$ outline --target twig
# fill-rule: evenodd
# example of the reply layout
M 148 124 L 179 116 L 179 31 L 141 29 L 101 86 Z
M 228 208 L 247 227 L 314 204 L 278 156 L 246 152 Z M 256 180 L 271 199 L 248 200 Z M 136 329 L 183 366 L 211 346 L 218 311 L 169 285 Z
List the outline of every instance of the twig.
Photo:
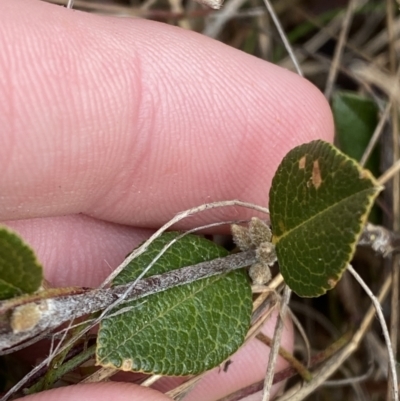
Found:
M 400 235 L 385 228 L 381 226 L 374 225 L 370 223 L 367 223 L 359 239 L 358 246 L 366 246 L 372 248 L 376 252 L 380 253 L 384 258 L 392 253 L 400 250 Z
M 15 350 L 15 348 L 21 349 L 24 345 L 17 345 L 14 349 L 14 345 L 31 338 L 40 336 L 43 331 L 48 332 L 74 317 L 79 317 L 112 306 L 116 300 L 125 302 L 129 300 L 138 299 L 169 288 L 173 286 L 180 285 L 216 274 L 222 274 L 220 269 L 217 265 L 225 266 L 228 270 L 242 267 L 246 263 L 251 264 L 254 260 L 254 253 L 246 262 L 236 255 L 242 255 L 245 260 L 247 256 L 241 254 L 229 255 L 228 259 L 224 258 L 200 264 L 201 270 L 196 267 L 180 269 L 158 276 L 154 276 L 132 286 L 132 284 L 106 289 L 83 291 L 81 293 L 58 297 L 54 296 L 49 299 L 34 298 L 35 302 L 41 301 L 46 302 L 48 307 L 46 313 L 43 313 L 42 320 L 29 332 L 14 333 L 10 332 L 0 334 L 0 354 L 5 354 Z M 385 256 L 400 248 L 400 236 L 382 227 L 367 224 L 359 241 L 359 245 L 368 246 Z M 4 302 L 2 308 L 0 302 L 0 312 L 3 314 L 19 305 L 19 304 Z M 34 343 L 36 339 L 31 339 L 28 344 Z M 178 278 L 184 273 L 186 277 Z M 24 302 L 31 302 L 29 298 Z M 72 312 L 76 309 L 75 314 Z M 13 347 L 10 351 L 9 347 Z
M 188 284 L 194 281 L 212 276 L 226 273 L 250 265 L 256 262 L 255 251 L 247 251 L 220 258 L 175 270 L 159 275 L 154 275 L 140 281 L 132 288 L 130 284 L 115 287 L 106 289 L 94 290 L 78 295 L 64 296 L 47 300 L 51 313 L 43 313 L 42 318 L 30 332 L 26 333 L 14 333 L 11 329 L 8 333 L 0 335 L 0 349 L 5 349 L 21 341 L 24 335 L 39 333 L 45 330 L 53 329 L 65 322 L 103 309 L 115 304 L 115 301 L 119 299 L 126 294 L 124 302 L 140 299 L 146 296 L 161 292 L 173 287 Z
M 253 209 L 269 215 L 269 210 L 264 207 L 250 203 L 237 200 L 233 200 L 231 201 L 223 201 L 204 204 L 194 208 L 189 209 L 179 213 L 172 219 L 165 224 L 159 229 L 147 240 L 138 248 L 133 251 L 116 269 L 115 271 L 108 276 L 106 280 L 102 283 L 101 287 L 107 286 L 128 264 L 138 256 L 145 252 L 150 244 L 172 226 L 182 220 L 192 215 L 216 208 L 232 206 L 236 206 Z M 145 269 L 136 281 L 138 281 L 146 274 L 149 269 Z

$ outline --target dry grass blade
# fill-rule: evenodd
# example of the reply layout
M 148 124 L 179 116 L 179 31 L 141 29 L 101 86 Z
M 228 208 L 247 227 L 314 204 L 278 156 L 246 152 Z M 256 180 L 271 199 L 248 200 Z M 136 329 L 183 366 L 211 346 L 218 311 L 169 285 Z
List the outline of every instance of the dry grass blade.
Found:
M 282 298 L 280 305 L 280 312 L 277 321 L 276 325 L 272 344 L 269 357 L 266 376 L 265 377 L 262 401 L 268 401 L 270 398 L 270 394 L 275 370 L 275 366 L 279 350 L 282 335 L 284 327 L 284 321 L 288 308 L 291 292 L 290 288 L 287 286 L 285 286 Z
M 399 267 L 400 255 L 395 255 L 392 260 L 392 264 L 391 268 L 393 285 L 392 283 L 391 311 L 390 322 L 390 337 L 393 349 L 389 350 L 392 354 L 394 359 L 396 359 L 397 353 L 397 346 L 399 330 L 399 284 L 400 278 Z M 396 54 L 394 28 L 395 14 L 392 0 L 386 0 L 386 16 L 388 36 L 389 58 L 389 66 L 391 74 L 395 74 L 397 66 L 397 59 Z M 393 230 L 398 231 L 400 227 L 400 177 L 398 174 L 393 181 L 393 222 L 392 226 Z M 399 141 L 399 124 L 398 103 L 392 108 L 392 118 L 393 158 L 393 163 L 397 162 L 400 158 Z M 393 388 L 397 388 L 397 378 L 394 378 L 392 368 L 389 373 L 387 401 L 390 401 L 393 397 Z
M 311 345 L 306 333 L 306 332 L 301 323 L 297 317 L 290 308 L 288 311 L 290 315 L 290 317 L 299 333 L 304 343 L 305 348 L 306 352 L 306 366 L 308 367 L 310 366 L 311 356 Z
M 364 166 L 371 154 L 383 130 L 384 125 L 387 121 L 388 116 L 392 106 L 392 101 L 390 100 L 387 104 L 383 113 L 380 118 L 379 122 L 369 142 L 359 163 L 360 163 L 361 166 Z
M 399 173 L 400 169 L 400 160 L 396 160 L 398 161 L 392 165 L 389 169 L 378 178 L 378 180 L 377 180 L 380 185 L 384 185 L 385 184 Z
M 342 364 L 356 351 L 370 326 L 375 316 L 375 306 L 371 306 L 367 312 L 359 328 L 348 345 L 343 348 L 322 366 L 313 372 L 313 380 L 308 383 L 300 383 L 295 385 L 284 393 L 285 394 L 275 400 L 278 401 L 299 401 L 303 400 L 325 382 L 335 371 L 339 369 Z M 377 301 L 381 302 L 385 299 L 389 292 L 392 283 L 390 275 L 387 277 L 377 297 Z
M 331 67 L 329 72 L 325 90 L 325 95 L 327 99 L 330 99 L 332 93 L 333 87 L 337 74 L 339 65 L 343 51 L 344 46 L 350 29 L 351 24 L 355 9 L 358 5 L 358 0 L 350 0 L 347 9 L 343 22 L 342 28 L 337 46 L 336 47 Z
M 102 367 L 89 376 L 88 375 L 85 379 L 80 382 L 81 384 L 86 383 L 93 383 L 105 381 L 107 380 L 117 373 L 118 373 L 118 370 L 112 367 Z
M 306 59 L 308 54 L 314 54 L 333 37 L 336 35 L 342 25 L 342 15 L 340 14 L 329 22 L 325 27 L 321 28 L 319 32 L 311 37 L 311 38 L 302 45 L 301 49 L 297 50 L 294 54 L 298 63 L 302 63 Z M 291 56 L 283 59 L 280 63 L 282 67 L 290 69 L 292 68 L 292 61 Z
M 295 54 L 282 26 L 276 13 L 269 0 L 264 0 L 267 9 L 271 17 L 283 43 L 285 48 L 288 53 L 291 60 L 295 67 L 297 73 L 301 76 L 303 76 L 303 73 L 299 63 Z
M 371 300 L 375 308 L 382 330 L 385 340 L 389 357 L 389 362 L 390 370 L 392 377 L 392 384 L 391 391 L 393 394 L 393 398 L 390 399 L 394 401 L 399 401 L 398 384 L 396 367 L 396 363 L 392 348 L 390 336 L 383 313 L 382 314 L 381 305 L 378 300 L 375 296 L 370 289 L 350 264 L 347 268 L 356 280 L 361 286 L 367 294 Z

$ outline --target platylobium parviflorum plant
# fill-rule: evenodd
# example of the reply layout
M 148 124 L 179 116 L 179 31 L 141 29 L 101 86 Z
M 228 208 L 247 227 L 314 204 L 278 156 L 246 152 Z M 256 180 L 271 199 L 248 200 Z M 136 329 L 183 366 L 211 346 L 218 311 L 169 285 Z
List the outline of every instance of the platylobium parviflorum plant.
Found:
M 47 336 L 56 340 L 48 358 L 14 386 L 2 399 L 36 392 L 55 386 L 64 375 L 95 356 L 95 364 L 110 372 L 119 370 L 152 374 L 177 376 L 196 375 L 222 364 L 249 338 L 258 335 L 254 328 L 266 313 L 252 307 L 258 298 L 252 294 L 252 282 L 259 288 L 275 288 L 281 276 L 288 287 L 301 297 L 318 297 L 334 287 L 349 264 L 361 235 L 365 238 L 367 217 L 376 197 L 382 188 L 372 175 L 329 143 L 317 140 L 294 148 L 282 160 L 273 179 L 269 199 L 269 215 L 263 220 L 254 217 L 249 223 L 232 224 L 232 232 L 237 248 L 233 253 L 202 236 L 166 230 L 179 220 L 191 214 L 215 207 L 234 205 L 249 206 L 245 202 L 231 201 L 206 205 L 181 213 L 128 256 L 124 262 L 100 289 L 76 288 L 42 289 L 43 276 L 42 268 L 34 253 L 24 241 L 6 227 L 1 227 L 0 266 L 0 349 L 2 354 L 9 354 Z M 304 378 L 299 362 L 292 357 L 287 357 L 292 366 L 282 379 L 298 373 Z M 96 323 L 101 323 L 95 340 L 85 335 Z M 270 266 L 278 264 L 280 273 L 271 280 Z M 378 236 L 374 234 L 366 237 L 372 247 Z M 264 298 L 278 292 L 260 291 Z M 170 394 L 179 400 L 178 391 Z

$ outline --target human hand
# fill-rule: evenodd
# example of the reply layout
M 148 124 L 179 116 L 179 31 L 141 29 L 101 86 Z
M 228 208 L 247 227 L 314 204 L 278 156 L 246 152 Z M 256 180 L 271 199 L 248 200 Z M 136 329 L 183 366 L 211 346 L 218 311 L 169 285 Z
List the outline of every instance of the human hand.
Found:
M 276 167 L 288 150 L 299 144 L 318 138 L 332 140 L 333 124 L 328 105 L 317 89 L 296 75 L 198 34 L 151 21 L 108 18 L 83 13 L 33 0 L 1 0 L 0 5 L 0 114 L 1 138 L 0 219 L 16 230 L 33 246 L 46 269 L 45 276 L 53 286 L 97 286 L 131 249 L 178 212 L 210 201 L 239 199 L 267 206 L 269 186 Z M 264 345 L 255 341 L 237 354 L 227 373 L 212 372 L 186 400 L 213 400 L 260 379 L 265 373 L 268 351 Z M 125 383 L 104 383 L 64 388 L 38 394 L 26 400 L 131 400 L 160 401 L 168 399 L 159 392 Z M 217 209 L 186 220 L 179 228 L 195 227 L 206 222 L 246 218 L 252 215 L 251 211 L 231 208 Z M 292 347 L 292 332 L 287 329 L 282 344 L 288 348 Z M 272 335 L 274 322 L 270 320 L 263 331 Z

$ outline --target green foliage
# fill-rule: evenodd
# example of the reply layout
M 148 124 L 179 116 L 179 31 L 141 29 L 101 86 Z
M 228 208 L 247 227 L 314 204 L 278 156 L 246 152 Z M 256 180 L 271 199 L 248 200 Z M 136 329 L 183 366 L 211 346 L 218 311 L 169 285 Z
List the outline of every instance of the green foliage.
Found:
M 336 132 L 336 136 L 339 148 L 350 157 L 358 161 L 360 161 L 365 151 L 374 132 L 379 120 L 378 115 L 379 110 L 375 102 L 354 92 L 346 91 L 335 92 L 332 101 L 332 109 L 335 122 Z M 374 149 L 369 157 L 365 166 L 375 176 L 379 175 L 380 171 L 379 143 Z M 380 209 L 374 205 L 367 220 L 376 224 L 381 223 L 381 216 Z
M 371 138 L 378 123 L 378 109 L 375 103 L 370 99 L 359 95 L 353 92 L 337 92 L 333 97 L 332 106 L 336 129 L 336 133 L 341 150 L 350 157 L 360 162 L 360 160 Z M 379 174 L 379 151 L 376 147 L 366 166 L 374 175 Z
M 101 324 L 98 336 L 97 355 L 97 363 L 104 366 L 111 366 L 127 371 L 138 371 L 169 375 L 186 375 L 199 373 L 218 365 L 236 350 L 243 342 L 248 329 L 252 306 L 251 289 L 245 272 L 242 270 L 197 281 L 191 284 L 173 288 L 168 290 L 122 306 L 124 308 L 131 306 L 132 310 L 104 320 Z M 227 251 L 214 243 L 195 235 L 187 235 L 172 245 L 150 270 L 146 277 L 227 255 Z M 132 262 L 115 280 L 113 285 L 125 284 L 133 281 L 158 254 L 161 249 L 172 240 L 177 237 L 178 233 L 166 233 L 151 244 L 147 251 Z
M 381 189 L 371 174 L 366 170 L 361 169 L 357 163 L 326 142 L 317 140 L 297 147 L 290 151 L 282 161 L 273 179 L 270 194 L 270 208 L 272 231 L 281 273 L 289 287 L 300 296 L 313 297 L 321 295 L 335 286 L 353 255 L 358 238 L 374 200 Z
M 38 290 L 43 280 L 43 274 L 42 267 L 38 261 L 32 249 L 15 233 L 4 226 L 0 228 L 0 300 L 8 299 L 17 296 L 28 293 L 32 293 Z

